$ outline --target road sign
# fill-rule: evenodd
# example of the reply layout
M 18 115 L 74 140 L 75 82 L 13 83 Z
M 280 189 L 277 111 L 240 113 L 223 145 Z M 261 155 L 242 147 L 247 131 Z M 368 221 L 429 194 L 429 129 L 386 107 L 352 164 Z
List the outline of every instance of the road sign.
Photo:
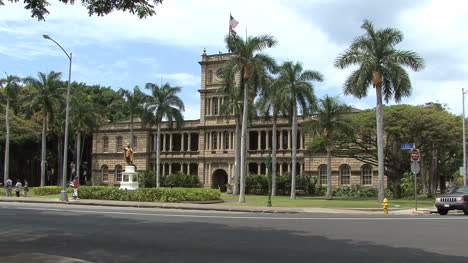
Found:
M 411 170 L 415 175 L 419 173 L 420 171 L 420 163 L 417 161 L 412 161 L 411 164 Z
M 414 143 L 412 144 L 401 144 L 400 149 L 412 149 L 416 148 Z
M 411 160 L 414 161 L 419 161 L 420 159 L 420 154 L 419 149 L 412 149 L 411 152 Z

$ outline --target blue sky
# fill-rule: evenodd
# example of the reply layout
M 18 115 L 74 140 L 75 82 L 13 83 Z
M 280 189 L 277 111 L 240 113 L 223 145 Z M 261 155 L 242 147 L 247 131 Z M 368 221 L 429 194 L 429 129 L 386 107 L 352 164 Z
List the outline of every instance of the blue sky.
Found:
M 242 35 L 271 34 L 277 38 L 278 46 L 266 51 L 280 62 L 287 60 L 302 62 L 305 69 L 319 70 L 325 77 L 324 83 L 316 83 L 316 96 L 321 97 L 327 94 L 340 97 L 343 101 L 361 109 L 375 107 L 375 96 L 371 90 L 367 98 L 361 100 L 341 95 L 342 85 L 350 70 L 340 70 L 333 67 L 333 60 L 348 47 L 353 38 L 363 33 L 360 26 L 365 18 L 374 22 L 377 28 L 394 27 L 399 29 L 405 34 L 405 39 L 398 48 L 415 50 L 425 59 L 427 65 L 424 71 L 410 74 L 413 84 L 413 94 L 402 102 L 415 105 L 431 102 L 446 103 L 452 112 L 461 114 L 461 88 L 468 88 L 468 34 L 464 34 L 468 26 L 468 1 L 454 0 L 448 5 L 446 1 L 379 1 L 357 0 L 344 1 L 332 0 L 297 0 L 283 1 L 277 0 L 237 1 L 211 0 L 199 1 L 191 0 L 165 1 L 156 8 L 157 16 L 141 20 L 128 13 L 116 12 L 104 17 L 89 17 L 85 9 L 79 3 L 72 6 L 62 4 L 55 0 L 51 0 L 50 14 L 44 23 L 30 17 L 30 13 L 22 8 L 24 4 L 7 2 L 5 6 L 0 7 L 0 71 L 21 76 L 36 76 L 37 72 L 59 71 L 64 73 L 63 79 L 67 79 L 68 61 L 62 51 L 51 42 L 42 38 L 42 34 L 48 34 L 57 41 L 69 52 L 73 53 L 72 80 L 89 84 L 98 84 L 116 89 L 122 88 L 131 89 L 136 85 L 143 87 L 147 82 L 160 83 L 161 80 L 183 88 L 181 96 L 186 104 L 185 119 L 199 119 L 200 66 L 198 62 L 205 47 L 209 55 L 226 51 L 223 40 L 227 32 L 230 12 L 240 22 L 236 30 Z

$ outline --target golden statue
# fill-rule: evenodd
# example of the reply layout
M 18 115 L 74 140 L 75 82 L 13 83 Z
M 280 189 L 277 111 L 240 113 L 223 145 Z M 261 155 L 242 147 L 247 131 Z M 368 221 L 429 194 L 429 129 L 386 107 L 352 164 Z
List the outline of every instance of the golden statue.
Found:
M 133 165 L 134 158 L 133 155 L 133 149 L 129 146 L 131 145 L 129 145 L 124 148 L 124 159 L 126 163 L 126 164 Z

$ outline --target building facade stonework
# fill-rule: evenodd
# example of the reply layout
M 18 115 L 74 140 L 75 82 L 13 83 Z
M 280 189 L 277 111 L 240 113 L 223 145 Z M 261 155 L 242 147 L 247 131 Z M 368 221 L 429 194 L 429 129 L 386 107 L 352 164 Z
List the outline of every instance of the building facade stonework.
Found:
M 229 60 L 231 54 L 208 55 L 204 52 L 200 61 L 201 69 L 200 110 L 200 119 L 185 121 L 183 127 L 177 130 L 171 128 L 164 122 L 161 129 L 161 175 L 166 175 L 178 172 L 198 176 L 204 187 L 217 188 L 231 182 L 234 172 L 235 152 L 236 146 L 235 119 L 221 115 L 220 108 L 226 99 L 216 92 L 222 86 L 223 78 L 222 69 L 225 62 Z M 130 145 L 130 121 L 109 123 L 103 125 L 93 134 L 92 165 L 92 178 L 94 185 L 118 185 L 127 179 L 120 174 L 125 168 L 123 153 L 124 146 Z M 256 174 L 267 174 L 266 159 L 271 150 L 272 142 L 272 122 L 258 119 L 252 121 L 248 128 L 247 149 L 248 153 L 247 158 L 248 172 Z M 332 158 L 332 183 L 334 187 L 356 185 L 378 187 L 377 168 L 352 158 Z M 134 121 L 134 162 L 137 171 L 155 171 L 157 134 L 156 127 L 144 127 L 140 121 Z M 326 171 L 326 155 L 306 153 L 304 145 L 313 138 L 302 133 L 301 128 L 302 118 L 298 117 L 299 126 L 297 148 L 297 174 L 308 176 L 317 176 L 319 183 L 323 185 L 327 184 Z M 286 118 L 277 121 L 277 174 L 281 175 L 291 171 L 292 166 L 291 162 L 292 140 L 291 125 Z

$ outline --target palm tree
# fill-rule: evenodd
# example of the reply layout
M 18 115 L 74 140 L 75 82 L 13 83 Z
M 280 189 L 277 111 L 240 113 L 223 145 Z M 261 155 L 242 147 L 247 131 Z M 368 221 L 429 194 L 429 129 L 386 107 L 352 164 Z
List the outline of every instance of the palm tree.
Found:
M 25 83 L 31 86 L 32 92 L 27 98 L 30 102 L 33 109 L 41 111 L 43 119 L 41 154 L 41 181 L 40 186 L 45 186 L 45 177 L 46 139 L 46 131 L 48 126 L 49 114 L 52 120 L 53 118 L 54 110 L 54 106 L 60 103 L 63 103 L 63 97 L 59 90 L 61 83 L 60 79 L 61 73 L 52 71 L 48 74 L 40 72 L 38 74 L 38 78 L 29 77 L 24 79 Z
M 147 83 L 144 88 L 151 90 L 151 96 L 147 99 L 148 106 L 147 110 L 152 114 L 150 122 L 157 125 L 156 171 L 156 187 L 160 187 L 160 163 L 161 139 L 160 137 L 162 120 L 164 119 L 168 121 L 169 127 L 171 128 L 175 122 L 176 126 L 179 127 L 184 123 L 182 112 L 184 111 L 184 104 L 177 94 L 181 91 L 181 87 L 171 87 L 169 83 L 167 83 L 160 87 L 156 84 L 151 83 Z
M 222 88 L 218 90 L 219 94 L 227 98 L 227 100 L 221 105 L 220 110 L 220 114 L 224 115 L 228 119 L 234 116 L 235 121 L 236 125 L 235 130 L 236 138 L 235 161 L 234 165 L 233 190 L 233 194 L 235 195 L 239 194 L 239 180 L 240 162 L 241 140 L 241 136 L 240 129 L 242 114 L 242 89 L 234 83 L 234 76 L 230 73 L 225 70 L 224 77 L 224 83 Z
M 384 181 L 385 162 L 384 151 L 383 105 L 382 100 L 382 95 L 387 103 L 393 97 L 398 104 L 402 97 L 409 96 L 411 92 L 411 82 L 407 72 L 402 66 L 407 66 L 416 71 L 424 69 L 424 60 L 416 53 L 412 51 L 395 49 L 395 46 L 403 40 L 403 35 L 401 31 L 391 28 L 387 28 L 375 31 L 373 24 L 369 21 L 365 20 L 361 28 L 365 30 L 365 34 L 355 38 L 350 47 L 343 54 L 339 55 L 335 61 L 335 66 L 342 69 L 352 65 L 357 65 L 360 67 L 352 73 L 347 79 L 344 86 L 344 94 L 350 94 L 358 98 L 362 98 L 367 96 L 368 88 L 371 84 L 375 90 L 377 99 L 376 108 L 377 132 L 378 174 L 379 181 L 378 198 L 380 202 L 383 201 L 385 192 Z
M 273 196 L 276 195 L 276 165 L 277 135 L 277 120 L 280 115 L 287 115 L 287 111 L 288 99 L 287 93 L 282 90 L 283 87 L 279 85 L 275 85 L 279 82 L 272 78 L 268 78 L 268 83 L 265 89 L 261 94 L 260 99 L 256 102 L 256 107 L 265 120 L 272 118 L 273 123 L 272 132 L 272 138 L 271 163 L 272 187 L 271 192 Z
M 102 112 L 101 106 L 95 103 L 90 95 L 86 94 L 79 90 L 74 90 L 73 95 L 71 99 L 71 122 L 75 130 L 76 140 L 75 139 L 76 147 L 76 176 L 80 177 L 81 160 L 82 150 L 86 138 L 85 136 L 82 143 L 81 137 L 87 134 L 91 134 L 93 130 L 99 126 L 100 122 L 100 117 L 99 113 Z
M 19 92 L 20 86 L 19 87 L 20 78 L 16 76 L 10 75 L 5 73 L 7 78 L 3 79 L 0 79 L 0 86 L 4 86 L 5 90 L 6 98 L 7 103 L 5 113 L 6 137 L 5 147 L 4 168 L 4 184 L 9 177 L 9 163 L 10 133 L 9 120 L 10 100 L 15 99 Z
M 227 36 L 225 40 L 228 50 L 230 50 L 237 55 L 232 57 L 226 64 L 226 69 L 227 69 L 235 74 L 240 74 L 241 78 L 241 87 L 244 92 L 243 97 L 242 125 L 241 142 L 240 181 L 240 189 L 239 202 L 245 202 L 245 185 L 246 163 L 246 142 L 248 114 L 248 106 L 249 96 L 252 103 L 258 86 L 255 86 L 261 79 L 266 77 L 266 71 L 274 71 L 276 67 L 274 59 L 267 55 L 259 52 L 267 48 L 273 47 L 277 42 L 272 36 L 264 35 L 253 37 L 247 37 L 245 40 L 236 35 L 237 36 Z M 249 85 L 252 85 L 252 89 L 249 89 Z
M 283 92 L 286 92 L 288 96 L 289 105 L 292 118 L 292 165 L 291 193 L 291 198 L 295 199 L 296 195 L 295 191 L 296 187 L 296 163 L 297 141 L 297 105 L 301 107 L 303 115 L 307 115 L 309 111 L 315 109 L 316 103 L 316 99 L 314 93 L 314 88 L 311 81 L 322 81 L 323 78 L 320 72 L 308 70 L 303 71 L 302 65 L 300 63 L 284 62 L 279 71 L 279 76 L 276 85 L 282 86 Z
M 124 89 L 120 89 L 119 92 L 124 98 L 125 100 L 121 106 L 121 110 L 130 114 L 131 127 L 130 138 L 130 146 L 133 150 L 134 146 L 133 134 L 134 126 L 134 119 L 135 115 L 140 116 L 140 118 L 143 113 L 143 104 L 147 99 L 147 95 L 140 90 L 138 86 L 135 86 L 133 92 Z
M 345 119 L 339 118 L 352 109 L 348 105 L 342 104 L 336 97 L 331 97 L 327 96 L 319 101 L 319 106 L 315 113 L 316 113 L 317 118 L 305 124 L 305 129 L 310 130 L 314 133 L 320 136 L 319 140 L 323 140 L 327 153 L 327 192 L 326 199 L 330 200 L 333 198 L 331 174 L 331 153 L 333 145 L 333 136 L 335 133 L 348 132 L 352 129 L 350 123 Z

